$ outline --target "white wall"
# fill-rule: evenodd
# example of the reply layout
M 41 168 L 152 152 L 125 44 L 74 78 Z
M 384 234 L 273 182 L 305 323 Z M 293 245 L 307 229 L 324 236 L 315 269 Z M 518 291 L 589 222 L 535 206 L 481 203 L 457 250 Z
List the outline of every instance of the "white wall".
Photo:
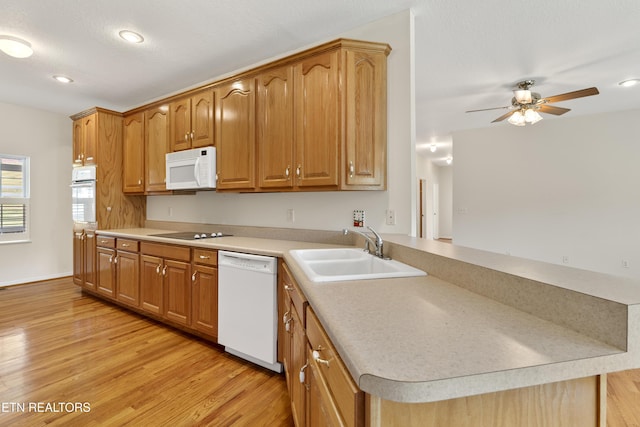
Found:
M 452 210 L 453 206 L 453 190 L 452 185 L 453 181 L 453 166 L 436 166 L 439 179 L 439 238 L 452 238 L 452 218 L 453 214 Z
M 640 144 L 637 139 L 640 134 L 640 110 L 546 120 L 535 125 L 522 128 L 503 124 L 487 129 L 454 133 L 454 208 L 453 237 L 456 244 L 587 269 L 640 279 Z M 628 262 L 628 269 L 622 266 L 623 260 Z
M 412 119 L 411 101 L 413 97 L 412 69 L 411 64 L 413 53 L 413 14 L 406 11 L 328 39 L 342 37 L 389 43 L 392 48 L 388 61 L 388 191 L 382 191 L 240 194 L 217 194 L 213 192 L 200 192 L 191 196 L 148 196 L 147 201 L 147 219 L 177 221 L 334 230 L 338 230 L 351 224 L 353 210 L 365 209 L 367 224 L 382 232 L 409 234 L 415 227 L 415 215 L 412 195 L 415 188 L 415 168 L 412 155 L 415 143 L 415 129 Z M 388 208 L 396 211 L 396 226 L 385 225 L 385 212 Z M 294 209 L 296 222 L 287 222 L 287 209 Z
M 69 187 L 71 172 L 72 123 L 68 117 L 39 110 L 0 103 L 0 154 L 30 155 L 31 175 L 30 187 L 31 193 L 31 243 L 0 244 L 0 286 L 46 279 L 70 275 L 72 271 L 72 239 L 71 196 Z

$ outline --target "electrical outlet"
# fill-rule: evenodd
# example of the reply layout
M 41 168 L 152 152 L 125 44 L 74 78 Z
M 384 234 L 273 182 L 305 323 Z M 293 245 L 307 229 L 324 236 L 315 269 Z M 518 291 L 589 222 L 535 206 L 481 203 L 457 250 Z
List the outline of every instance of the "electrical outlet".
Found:
M 623 268 L 629 268 L 629 261 L 626 259 L 622 259 L 621 264 Z
M 290 208 L 286 210 L 286 221 L 291 223 L 295 222 L 295 213 L 294 209 Z
M 168 209 L 168 216 L 171 217 L 173 216 L 173 209 L 174 208 L 170 207 Z
M 396 222 L 395 211 L 390 209 L 386 211 L 386 224 L 389 225 L 396 225 Z
M 365 226 L 365 211 L 363 210 L 354 210 L 353 213 L 353 227 L 357 227 L 360 228 Z
M 562 261 L 564 264 L 568 264 L 569 262 L 569 257 L 567 255 L 563 255 L 562 257 Z

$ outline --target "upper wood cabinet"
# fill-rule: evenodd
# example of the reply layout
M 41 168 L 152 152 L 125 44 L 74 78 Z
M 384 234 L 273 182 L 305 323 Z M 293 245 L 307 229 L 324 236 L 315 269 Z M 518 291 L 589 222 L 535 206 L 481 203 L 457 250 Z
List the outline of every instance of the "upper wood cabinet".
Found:
M 342 53 L 345 76 L 344 94 L 345 100 L 345 134 L 343 176 L 342 182 L 344 188 L 361 188 L 386 189 L 387 137 L 386 59 L 389 49 L 361 48 L 344 49 Z
M 255 183 L 255 78 L 251 76 L 245 78 L 226 83 L 216 87 L 216 111 L 215 118 L 217 149 L 217 189 L 224 190 L 254 190 Z
M 210 88 L 197 93 L 187 98 L 180 99 L 171 103 L 170 124 L 171 146 L 171 151 L 178 151 L 187 149 L 214 145 L 214 93 Z
M 300 187 L 317 186 L 326 186 L 337 187 L 339 183 L 338 167 L 339 163 L 339 146 L 341 134 L 340 124 L 339 71 L 339 50 L 313 56 L 302 60 L 294 67 L 295 79 L 296 143 L 296 156 L 295 173 L 296 185 Z
M 144 121 L 144 111 L 124 117 L 123 122 L 123 192 L 128 193 L 144 193 L 145 185 L 144 177 L 145 173 L 144 164 L 145 142 Z
M 256 115 L 258 158 L 258 185 L 262 188 L 290 188 L 294 185 L 293 174 L 293 168 L 295 164 L 294 153 L 294 114 L 293 95 L 294 91 L 293 66 L 287 65 L 263 72 L 256 79 L 257 88 L 256 93 Z
M 258 190 L 353 190 L 386 188 L 387 129 L 386 124 L 386 58 L 390 50 L 389 45 L 348 40 L 341 40 L 309 51 L 289 63 L 263 71 L 257 78 L 257 110 Z
M 73 162 L 76 166 L 96 164 L 97 162 L 96 156 L 97 148 L 97 114 L 91 114 L 74 120 L 73 127 Z
M 82 150 L 83 156 L 74 154 L 74 165 L 79 165 L 78 159 L 83 159 L 84 165 L 92 163 L 96 165 L 96 211 L 97 227 L 101 229 L 109 229 L 141 226 L 144 220 L 146 205 L 146 200 L 141 196 L 130 196 L 123 193 L 123 177 L 125 173 L 123 169 L 123 118 L 121 113 L 100 108 L 93 108 L 70 117 L 73 121 L 74 150 Z M 78 137 L 79 132 L 83 137 Z
M 169 133 L 169 107 L 165 105 L 145 111 L 145 189 L 146 193 L 166 192 L 166 153 L 170 152 Z

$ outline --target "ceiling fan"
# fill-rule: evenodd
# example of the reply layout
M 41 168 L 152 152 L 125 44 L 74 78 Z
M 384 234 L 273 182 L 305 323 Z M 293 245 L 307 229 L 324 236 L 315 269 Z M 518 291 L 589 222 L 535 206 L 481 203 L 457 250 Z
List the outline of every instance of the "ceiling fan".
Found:
M 543 119 L 539 112 L 557 115 L 562 115 L 571 109 L 547 105 L 552 103 L 599 94 L 598 88 L 594 87 L 584 89 L 543 98 L 542 99 L 539 93 L 533 92 L 529 89 L 535 84 L 535 80 L 525 80 L 517 84 L 517 88 L 513 90 L 514 96 L 511 101 L 511 106 L 482 109 L 465 111 L 468 113 L 472 112 L 485 111 L 499 109 L 510 109 L 510 111 L 492 121 L 492 123 L 499 122 L 508 118 L 509 123 L 519 126 L 525 126 L 526 123 L 533 124 Z

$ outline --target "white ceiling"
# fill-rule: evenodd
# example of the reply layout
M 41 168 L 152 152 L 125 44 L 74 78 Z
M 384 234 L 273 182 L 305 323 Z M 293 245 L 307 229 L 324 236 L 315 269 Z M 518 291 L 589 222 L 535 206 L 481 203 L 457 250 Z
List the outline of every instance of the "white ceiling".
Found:
M 70 115 L 95 105 L 123 111 L 238 69 L 317 42 L 394 13 L 413 7 L 415 15 L 417 150 L 435 141 L 441 148 L 431 157 L 444 157 L 452 131 L 492 126 L 510 126 L 507 122 L 489 123 L 505 111 L 498 110 L 465 114 L 465 110 L 509 106 L 512 86 L 523 79 L 536 79 L 536 89 L 543 97 L 594 86 L 600 90 L 600 95 L 553 104 L 573 109 L 563 117 L 544 115 L 546 120 L 560 120 L 569 116 L 640 108 L 640 87 L 625 89 L 617 85 L 622 80 L 640 76 L 640 1 L 636 0 L 486 0 L 482 1 L 442 0 L 216 0 L 93 0 L 0 0 L 0 33 L 30 40 L 35 52 L 32 58 L 17 60 L 0 53 L 0 102 L 29 106 Z M 121 41 L 116 34 L 123 28 L 144 34 L 146 43 L 132 46 Z M 51 79 L 54 74 L 69 75 L 75 82 L 65 86 Z

